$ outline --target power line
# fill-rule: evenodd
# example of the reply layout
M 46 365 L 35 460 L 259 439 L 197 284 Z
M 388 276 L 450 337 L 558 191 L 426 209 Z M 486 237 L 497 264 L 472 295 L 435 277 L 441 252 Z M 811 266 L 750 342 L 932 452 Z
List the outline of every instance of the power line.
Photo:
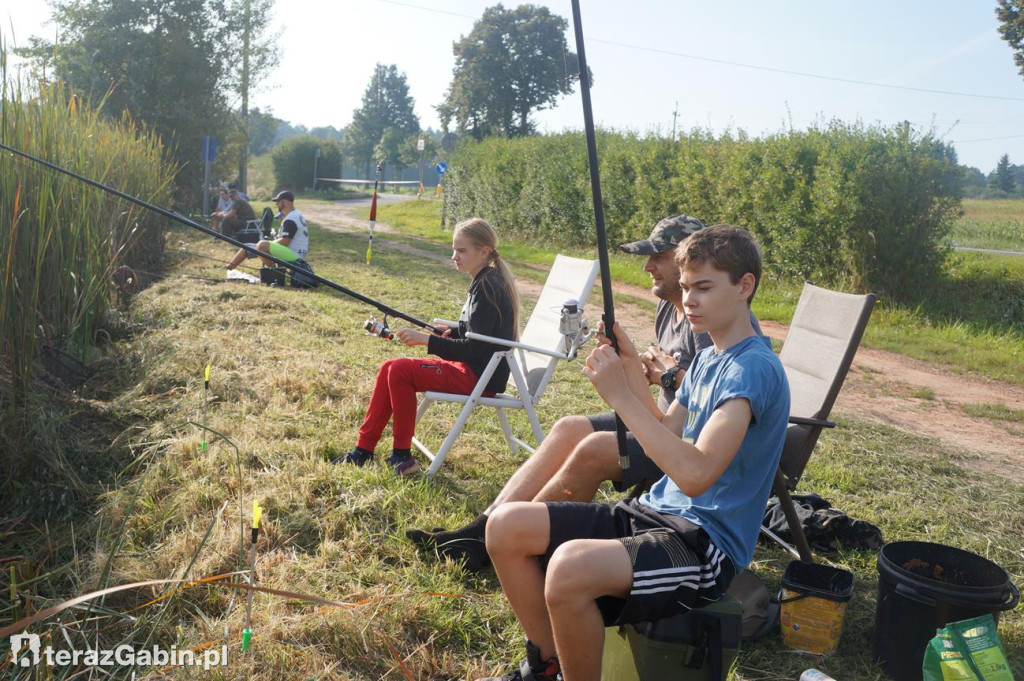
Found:
M 977 142 L 998 141 L 1012 139 L 1024 138 L 1024 135 L 1011 135 L 1013 136 L 1000 137 L 984 138 L 965 140 L 959 140 L 952 142 L 955 144 L 963 144 Z
M 789 75 L 861 85 L 934 94 L 1011 101 L 1019 101 L 1024 102 L 1024 97 L 1012 97 L 940 90 L 890 84 L 802 72 L 765 66 L 756 65 L 681 53 L 647 47 L 592 38 L 591 42 L 599 43 L 682 58 Z
M 732 61 L 688 54 L 590 37 L 591 42 L 675 57 L 725 65 L 807 78 L 867 86 L 931 94 L 1008 101 L 1024 102 L 1024 97 L 1013 97 L 931 89 L 882 83 L 863 80 L 824 75 Z M 474 16 L 442 10 L 397 0 L 377 0 L 385 3 L 408 7 L 420 10 L 475 20 Z

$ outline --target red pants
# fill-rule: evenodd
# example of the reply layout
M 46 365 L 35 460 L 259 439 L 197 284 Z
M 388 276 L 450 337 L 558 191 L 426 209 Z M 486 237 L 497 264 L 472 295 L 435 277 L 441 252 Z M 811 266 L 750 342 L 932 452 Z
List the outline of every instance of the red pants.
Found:
M 479 379 L 466 364 L 432 357 L 422 358 L 399 358 L 386 361 L 380 367 L 367 411 L 359 431 L 357 446 L 368 451 L 374 450 L 389 420 L 393 420 L 394 449 L 410 449 L 413 439 L 417 404 L 416 392 L 435 391 L 460 394 L 471 394 Z

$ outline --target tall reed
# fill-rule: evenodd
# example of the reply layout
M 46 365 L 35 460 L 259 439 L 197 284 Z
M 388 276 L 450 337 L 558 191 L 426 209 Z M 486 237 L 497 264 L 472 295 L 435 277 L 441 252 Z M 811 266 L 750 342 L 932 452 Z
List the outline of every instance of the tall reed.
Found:
M 111 275 L 117 267 L 151 268 L 163 250 L 163 219 L 98 189 L 7 152 L 0 152 L 0 391 L 0 404 L 4 414 L 17 413 L 30 390 L 44 350 L 71 355 L 82 362 L 87 361 L 111 299 Z M 9 73 L 7 47 L 0 43 L 0 75 L 2 91 L 0 134 L 3 143 L 151 202 L 167 204 L 172 170 L 164 163 L 160 139 L 126 118 L 114 123 L 99 117 L 97 109 L 72 94 L 61 82 L 31 82 Z

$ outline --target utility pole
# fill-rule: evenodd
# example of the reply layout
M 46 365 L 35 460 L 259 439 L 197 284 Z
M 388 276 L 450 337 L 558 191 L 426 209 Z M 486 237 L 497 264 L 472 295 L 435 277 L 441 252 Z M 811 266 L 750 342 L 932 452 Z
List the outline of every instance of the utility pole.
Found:
M 672 135 L 671 139 L 675 142 L 676 136 L 676 123 L 678 115 L 678 100 L 675 104 L 675 109 L 673 113 L 673 120 Z

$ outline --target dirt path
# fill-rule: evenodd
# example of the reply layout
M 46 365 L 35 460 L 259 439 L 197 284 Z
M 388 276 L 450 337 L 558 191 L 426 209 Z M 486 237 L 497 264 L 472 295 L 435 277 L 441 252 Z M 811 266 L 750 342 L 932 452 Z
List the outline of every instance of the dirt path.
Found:
M 937 439 L 952 451 L 968 455 L 976 467 L 1024 483 L 1024 423 L 970 416 L 963 408 L 978 405 L 1002 405 L 1011 410 L 1024 411 L 1024 387 L 990 380 L 972 375 L 960 375 L 894 353 L 862 347 L 858 352 L 835 409 L 835 413 L 884 423 L 918 434 Z M 304 215 L 326 229 L 348 232 L 367 230 L 367 220 L 351 216 L 352 204 L 340 203 L 302 207 Z M 624 302 L 616 304 L 616 318 L 633 338 L 646 339 L 651 336 L 652 316 L 650 311 L 634 304 Z M 375 239 L 379 246 L 443 261 L 446 257 L 407 243 L 398 243 L 383 236 Z M 762 323 L 763 332 L 783 341 L 789 329 L 786 325 L 768 321 Z M 643 299 L 650 297 L 649 290 L 617 284 L 616 290 Z M 541 285 L 520 279 L 520 292 L 534 297 L 540 294 Z M 377 222 L 376 233 L 382 236 L 393 231 L 387 224 Z

